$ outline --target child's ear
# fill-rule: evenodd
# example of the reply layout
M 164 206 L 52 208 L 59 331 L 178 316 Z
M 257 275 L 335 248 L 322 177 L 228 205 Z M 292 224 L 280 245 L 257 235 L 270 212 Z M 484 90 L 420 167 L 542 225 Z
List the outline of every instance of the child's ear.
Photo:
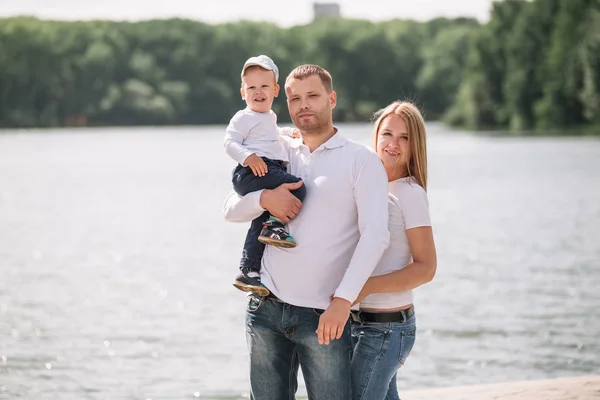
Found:
M 276 84 L 274 87 L 274 97 L 278 97 L 279 91 L 280 91 L 280 87 L 279 84 Z
M 242 99 L 245 99 L 245 91 L 243 87 L 241 89 L 240 87 L 240 92 Z

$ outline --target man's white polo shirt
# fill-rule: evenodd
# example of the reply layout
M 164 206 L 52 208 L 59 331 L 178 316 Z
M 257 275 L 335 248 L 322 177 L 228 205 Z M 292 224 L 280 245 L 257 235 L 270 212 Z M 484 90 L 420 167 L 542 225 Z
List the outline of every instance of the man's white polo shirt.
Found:
M 387 176 L 381 161 L 373 151 L 336 134 L 312 152 L 302 142 L 301 138 L 286 140 L 286 147 L 290 159 L 289 172 L 301 178 L 306 186 L 307 194 L 299 215 L 288 225 L 288 230 L 297 243 L 297 248 L 288 249 L 266 246 L 262 261 L 261 274 L 262 283 L 285 302 L 299 306 L 326 309 L 330 302 L 330 294 L 353 302 L 376 266 L 389 241 L 388 222 L 388 191 Z M 227 199 L 223 208 L 227 221 L 240 222 L 250 221 L 265 211 L 260 205 L 261 190 L 249 194 L 242 198 L 233 192 Z

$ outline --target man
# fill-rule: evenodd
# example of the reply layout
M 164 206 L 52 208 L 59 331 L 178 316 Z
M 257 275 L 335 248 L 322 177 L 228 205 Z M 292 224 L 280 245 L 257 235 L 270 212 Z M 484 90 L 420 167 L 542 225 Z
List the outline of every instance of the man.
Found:
M 303 204 L 288 192 L 303 183 L 285 184 L 276 189 L 253 192 L 241 198 L 234 193 L 227 198 L 224 208 L 226 220 L 238 222 L 249 221 L 266 211 L 288 224 L 289 233 L 294 236 L 298 244 L 296 248 L 286 249 L 267 246 L 262 260 L 261 281 L 273 294 L 264 298 L 250 295 L 246 314 L 247 340 L 250 352 L 251 398 L 257 400 L 293 399 L 296 391 L 298 366 L 302 368 L 309 397 L 313 400 L 347 400 L 351 398 L 350 373 L 351 347 L 349 329 L 349 313 L 351 305 L 378 262 L 389 241 L 388 228 L 387 179 L 382 163 L 374 152 L 343 137 L 333 125 L 332 111 L 336 104 L 336 94 L 333 90 L 331 76 L 325 69 L 315 65 L 303 65 L 294 69 L 286 79 L 285 88 L 289 113 L 301 136 L 286 143 L 290 162 L 290 173 L 302 178 L 308 193 Z

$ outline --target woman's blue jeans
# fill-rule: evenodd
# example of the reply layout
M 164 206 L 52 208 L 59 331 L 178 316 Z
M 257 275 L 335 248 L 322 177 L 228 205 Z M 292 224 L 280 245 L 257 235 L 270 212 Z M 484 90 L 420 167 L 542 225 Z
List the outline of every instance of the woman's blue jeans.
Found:
M 396 382 L 396 375 L 398 370 L 404 363 L 411 351 L 415 341 L 416 325 L 416 319 L 414 315 L 404 322 L 376 323 L 371 322 L 361 323 L 353 322 L 351 329 L 352 335 L 353 353 L 351 365 L 352 389 L 353 400 L 399 400 Z

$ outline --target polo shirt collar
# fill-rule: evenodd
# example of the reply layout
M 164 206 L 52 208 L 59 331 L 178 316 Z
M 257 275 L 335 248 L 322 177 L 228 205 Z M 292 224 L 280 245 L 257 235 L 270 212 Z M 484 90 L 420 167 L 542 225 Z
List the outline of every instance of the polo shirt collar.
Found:
M 347 139 L 340 134 L 337 127 L 334 127 L 335 131 L 335 134 L 323 144 L 319 146 L 327 149 L 332 149 L 342 147 L 347 143 Z M 290 144 L 292 148 L 297 148 L 303 144 L 302 138 L 297 138 L 292 140 Z

